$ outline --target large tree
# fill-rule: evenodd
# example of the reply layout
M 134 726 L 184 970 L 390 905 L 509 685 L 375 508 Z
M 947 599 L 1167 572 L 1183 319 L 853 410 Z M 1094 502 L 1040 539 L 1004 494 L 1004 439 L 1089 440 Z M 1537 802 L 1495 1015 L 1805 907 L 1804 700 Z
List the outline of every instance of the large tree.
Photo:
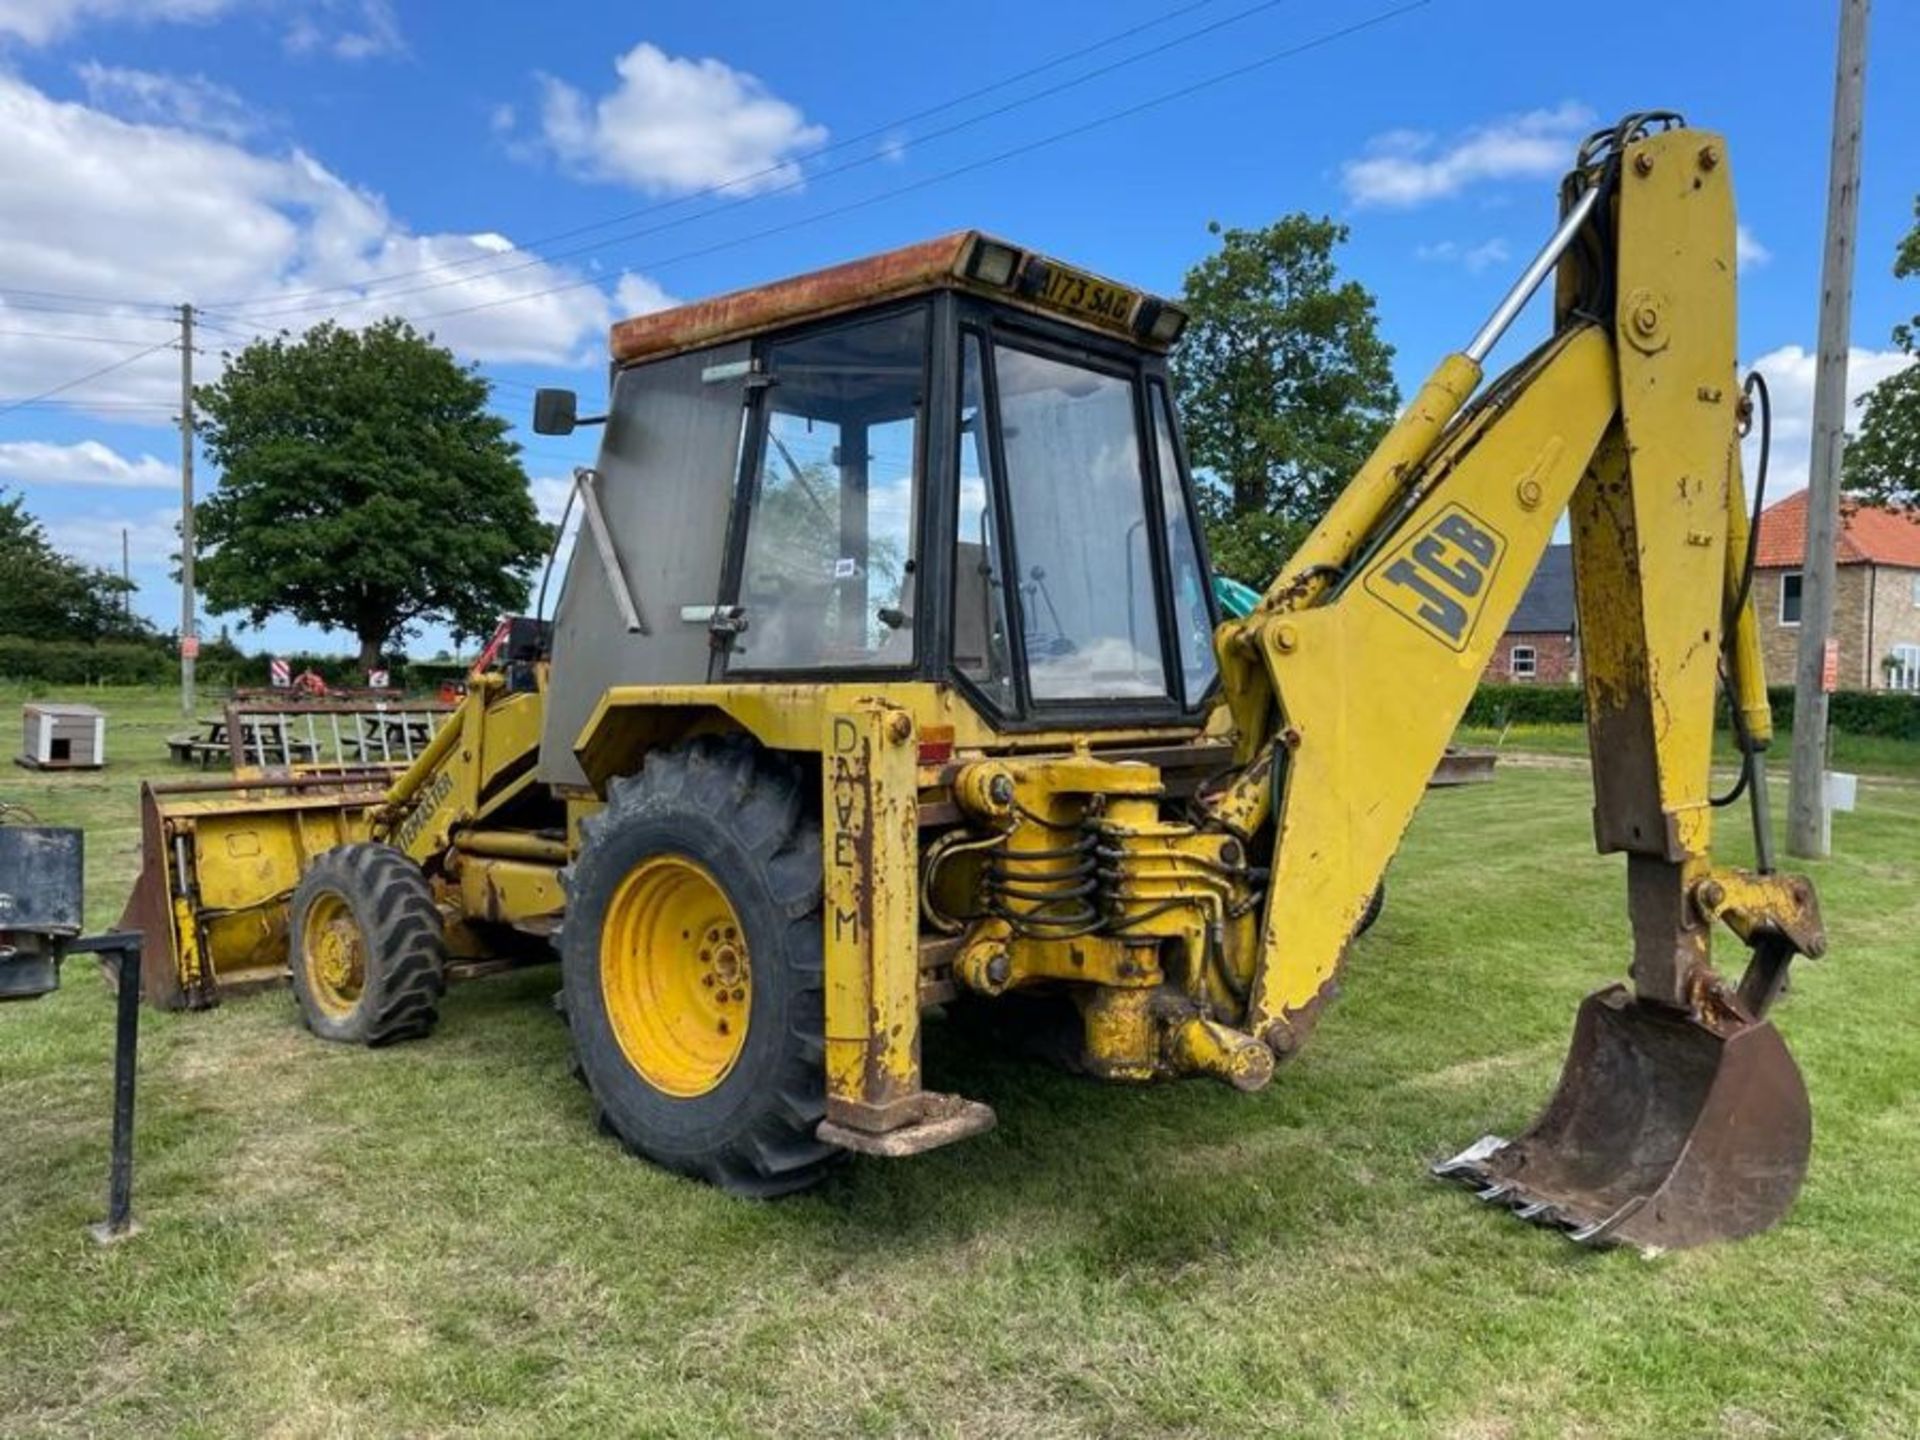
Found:
M 0 634 L 55 640 L 145 639 L 153 636 L 150 625 L 130 613 L 126 601 L 132 587 L 120 577 L 72 559 L 55 549 L 39 522 L 25 508 L 23 496 L 0 497 Z
M 1339 279 L 1333 251 L 1348 237 L 1345 227 L 1329 219 L 1295 213 L 1260 229 L 1209 228 L 1221 244 L 1187 273 L 1183 293 L 1191 322 L 1172 362 L 1191 458 L 1202 475 L 1199 500 L 1216 568 L 1237 580 L 1262 588 L 1335 497 L 1389 424 L 1399 399 L 1391 368 L 1392 349 L 1378 334 L 1373 296 L 1359 282 Z
M 1880 382 L 1862 398 L 1863 413 L 1859 429 L 1845 450 L 1844 473 L 1846 489 L 1865 501 L 1920 511 L 1920 363 L 1909 363 L 1904 369 Z M 1916 222 L 1896 250 L 1894 273 L 1900 279 L 1920 275 L 1920 198 L 1915 201 Z M 1893 328 L 1894 343 L 1916 362 L 1920 362 L 1920 319 L 1919 315 Z
M 388 319 L 359 332 L 326 323 L 299 337 L 256 342 L 232 357 L 218 383 L 197 389 L 205 447 L 222 472 L 214 493 L 196 508 L 197 572 L 210 610 L 245 613 L 256 624 L 275 613 L 357 636 L 362 666 L 375 666 L 383 649 L 404 639 L 420 621 L 440 621 L 465 635 L 486 634 L 499 614 L 525 605 L 530 573 L 551 544 L 551 529 L 539 520 L 506 420 L 487 412 L 488 382 L 401 320 Z

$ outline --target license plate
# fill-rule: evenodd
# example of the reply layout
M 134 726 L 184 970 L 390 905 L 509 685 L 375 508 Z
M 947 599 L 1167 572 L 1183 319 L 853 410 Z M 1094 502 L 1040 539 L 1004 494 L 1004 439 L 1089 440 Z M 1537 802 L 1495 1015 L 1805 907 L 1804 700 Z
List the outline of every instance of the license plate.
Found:
M 1034 297 L 1042 304 L 1098 322 L 1111 328 L 1126 329 L 1141 298 L 1140 293 L 1055 262 L 1048 262 L 1048 272 Z

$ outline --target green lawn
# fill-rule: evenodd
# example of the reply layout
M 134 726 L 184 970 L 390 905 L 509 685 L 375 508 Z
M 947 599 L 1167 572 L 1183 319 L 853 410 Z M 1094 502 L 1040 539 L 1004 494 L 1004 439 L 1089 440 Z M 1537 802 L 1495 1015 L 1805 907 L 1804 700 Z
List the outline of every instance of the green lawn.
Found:
M 1830 959 L 1802 967 L 1779 1017 L 1813 1091 L 1817 1136 L 1808 1188 L 1782 1228 L 1748 1243 L 1662 1257 L 1586 1252 L 1424 1177 L 1425 1163 L 1483 1133 L 1520 1127 L 1549 1090 L 1579 996 L 1624 968 L 1622 864 L 1592 855 L 1588 784 L 1577 767 L 1513 767 L 1492 784 L 1433 795 L 1395 868 L 1389 902 L 1310 1047 L 1255 1098 L 1200 1081 L 1141 1090 L 1102 1087 L 975 1050 L 937 1025 L 926 1040 L 930 1081 L 992 1102 L 1001 1126 L 987 1137 L 912 1161 L 854 1163 L 817 1193 L 773 1205 L 740 1202 L 636 1163 L 595 1132 L 541 968 L 456 988 L 433 1040 L 378 1053 L 323 1046 L 300 1032 L 285 994 L 230 1003 L 212 1014 L 145 1018 L 136 1205 L 145 1233 L 102 1251 L 84 1233 L 103 1208 L 112 1006 L 85 962 L 53 999 L 0 1010 L 0 1435 L 979 1435 L 1908 1436 L 1920 1431 L 1920 1027 L 1912 1019 L 1920 905 L 1920 786 L 1865 783 L 1859 812 L 1836 819 L 1837 860 L 1816 868 L 1833 939 Z M 134 865 L 133 785 L 177 717 L 164 697 L 113 697 L 110 745 L 122 759 L 104 778 L 13 776 L 0 795 L 89 828 L 92 921 L 112 922 Z

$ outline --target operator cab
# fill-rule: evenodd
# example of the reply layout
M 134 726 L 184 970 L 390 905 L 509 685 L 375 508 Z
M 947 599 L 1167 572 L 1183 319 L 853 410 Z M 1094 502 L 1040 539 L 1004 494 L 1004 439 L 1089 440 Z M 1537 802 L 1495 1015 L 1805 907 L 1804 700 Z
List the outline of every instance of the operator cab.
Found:
M 556 690 L 545 752 L 576 734 L 606 685 L 858 680 L 950 683 L 994 729 L 1197 727 L 1216 678 L 1211 636 L 1217 619 L 1164 357 L 1186 322 L 1176 306 L 972 231 L 622 323 L 612 331 L 615 378 L 600 459 L 575 492 L 586 514 L 556 617 Z M 565 433 L 575 422 L 571 394 L 545 391 L 537 408 L 541 433 Z

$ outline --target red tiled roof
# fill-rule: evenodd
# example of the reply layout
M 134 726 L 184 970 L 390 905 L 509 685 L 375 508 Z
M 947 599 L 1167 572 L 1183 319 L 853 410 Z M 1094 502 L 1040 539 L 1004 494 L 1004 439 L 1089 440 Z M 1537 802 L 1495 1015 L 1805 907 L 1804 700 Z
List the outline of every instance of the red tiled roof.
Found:
M 1898 510 L 1844 501 L 1842 509 L 1841 533 L 1836 548 L 1836 562 L 1842 565 L 1867 563 L 1920 569 L 1920 520 Z M 1756 565 L 1761 568 L 1797 567 L 1805 562 L 1808 491 L 1801 490 L 1762 511 Z

